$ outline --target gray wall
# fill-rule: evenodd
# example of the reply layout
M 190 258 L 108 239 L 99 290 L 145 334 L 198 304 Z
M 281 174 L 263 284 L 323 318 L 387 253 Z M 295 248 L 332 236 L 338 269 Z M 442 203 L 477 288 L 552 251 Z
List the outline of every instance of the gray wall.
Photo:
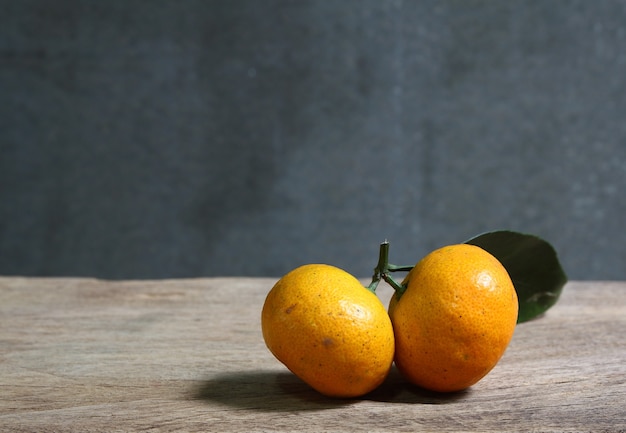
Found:
M 381 240 L 390 239 L 392 262 L 409 265 L 437 246 L 464 240 L 483 231 L 505 228 L 537 234 L 554 244 L 571 279 L 626 279 L 626 234 L 624 230 L 626 167 L 626 1 L 282 1 L 278 0 L 156 1 L 1 0 L 0 13 L 0 274 L 93 276 L 111 278 L 150 278 L 229 275 L 278 276 L 305 262 L 328 262 L 361 276 L 371 275 Z

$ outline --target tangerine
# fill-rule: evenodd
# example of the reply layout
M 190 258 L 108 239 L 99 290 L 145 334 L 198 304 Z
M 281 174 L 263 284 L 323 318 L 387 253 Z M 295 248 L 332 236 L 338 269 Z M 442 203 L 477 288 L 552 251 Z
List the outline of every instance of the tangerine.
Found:
M 473 385 L 493 369 L 504 353 L 513 335 L 518 316 L 518 298 L 511 279 L 500 261 L 483 249 L 474 245 L 458 244 L 437 249 L 419 261 L 402 282 L 406 290 L 402 295 L 394 294 L 389 305 L 389 313 L 394 327 L 396 348 L 395 363 L 402 374 L 411 382 L 426 389 L 442 392 L 458 391 Z
M 338 397 L 357 397 L 372 391 L 384 381 L 390 369 L 394 355 L 394 338 L 392 324 L 385 308 L 376 295 L 365 287 L 352 275 L 337 267 L 321 264 L 309 264 L 294 269 L 281 278 L 269 292 L 264 303 L 261 318 L 262 331 L 265 343 L 274 356 L 297 376 L 317 391 L 327 396 Z

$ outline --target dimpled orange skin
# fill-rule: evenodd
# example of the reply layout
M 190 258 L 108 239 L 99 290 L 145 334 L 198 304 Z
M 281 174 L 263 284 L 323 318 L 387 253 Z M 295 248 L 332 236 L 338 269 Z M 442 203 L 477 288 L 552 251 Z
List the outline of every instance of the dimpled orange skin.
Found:
M 390 319 L 385 308 L 376 295 L 365 288 L 355 277 L 340 269 L 329 265 L 312 264 L 299 267 L 282 277 L 269 292 L 262 310 L 262 331 L 265 342 L 270 351 L 298 377 L 322 394 L 333 397 L 358 397 L 371 391 L 382 383 L 390 370 L 394 354 L 394 336 Z
M 460 391 L 476 383 L 493 369 L 504 353 L 513 335 L 518 315 L 518 298 L 512 282 L 506 270 L 498 260 L 480 247 L 464 244 L 442 247 L 429 254 L 414 267 L 404 280 L 408 288 L 399 299 L 394 295 L 391 300 L 389 310 L 395 333 L 396 347 L 395 362 L 401 373 L 411 382 L 426 389 L 442 392 Z

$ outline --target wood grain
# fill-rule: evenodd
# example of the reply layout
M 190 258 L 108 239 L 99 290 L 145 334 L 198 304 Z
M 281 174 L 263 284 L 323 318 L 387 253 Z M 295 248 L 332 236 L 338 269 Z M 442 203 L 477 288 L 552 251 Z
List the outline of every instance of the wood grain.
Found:
M 26 432 L 197 431 L 441 431 L 626 432 L 626 282 L 571 282 L 565 287 L 561 301 L 542 318 L 519 325 L 504 358 L 486 378 L 467 391 L 449 395 L 432 394 L 409 385 L 393 370 L 384 385 L 363 399 L 335 400 L 322 397 L 287 371 L 265 348 L 260 331 L 260 308 L 275 279 L 222 278 L 154 281 L 102 281 L 90 279 L 0 277 L 0 431 Z M 386 304 L 390 294 L 388 287 L 380 285 L 379 294 Z

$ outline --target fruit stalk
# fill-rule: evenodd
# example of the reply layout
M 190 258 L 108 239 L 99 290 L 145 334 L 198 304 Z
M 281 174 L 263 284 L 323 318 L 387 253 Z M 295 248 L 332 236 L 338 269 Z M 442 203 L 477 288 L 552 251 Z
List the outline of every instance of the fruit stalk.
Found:
M 414 266 L 399 266 L 389 263 L 389 242 L 386 240 L 380 244 L 378 263 L 374 269 L 374 273 L 372 277 L 372 281 L 367 289 L 374 293 L 381 279 L 388 283 L 397 293 L 398 297 L 402 295 L 406 289 L 406 287 L 396 281 L 391 277 L 390 272 L 403 271 L 410 271 Z

